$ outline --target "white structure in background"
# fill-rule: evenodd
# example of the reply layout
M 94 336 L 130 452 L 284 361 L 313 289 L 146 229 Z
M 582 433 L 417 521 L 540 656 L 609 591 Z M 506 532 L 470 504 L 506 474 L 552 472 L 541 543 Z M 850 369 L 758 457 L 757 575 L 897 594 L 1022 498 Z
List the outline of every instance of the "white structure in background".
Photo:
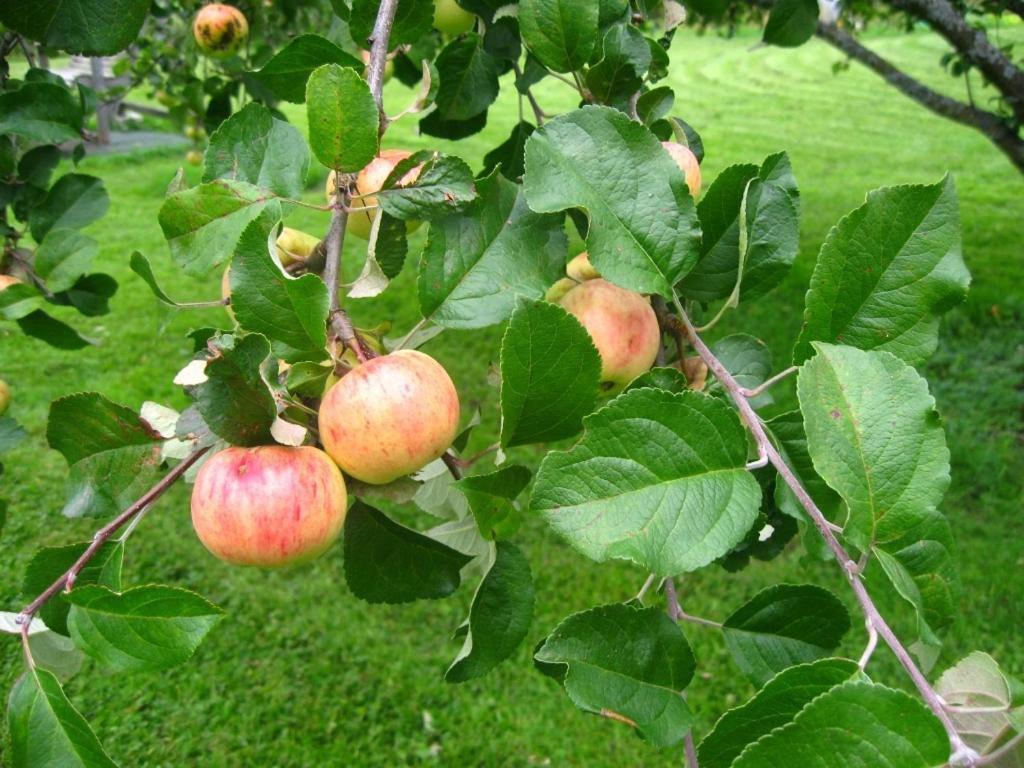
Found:
M 97 139 L 100 144 L 108 144 L 110 140 L 110 124 L 117 116 L 120 109 L 120 98 L 109 100 L 103 94 L 110 88 L 130 85 L 130 77 L 126 75 L 116 76 L 113 69 L 120 57 L 101 57 L 89 58 L 81 56 L 72 56 L 67 66 L 53 72 L 59 76 L 70 86 L 80 83 L 91 88 L 96 92 L 99 103 L 97 110 Z
M 840 14 L 841 6 L 840 0 L 818 0 L 819 14 L 819 21 L 826 24 L 834 24 L 838 19 Z

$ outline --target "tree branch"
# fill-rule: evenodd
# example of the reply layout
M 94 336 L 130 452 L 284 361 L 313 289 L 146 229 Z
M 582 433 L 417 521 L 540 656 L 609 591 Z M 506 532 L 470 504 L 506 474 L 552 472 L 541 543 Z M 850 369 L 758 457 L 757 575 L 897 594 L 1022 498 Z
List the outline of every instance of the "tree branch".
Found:
M 910 98 L 934 113 L 980 131 L 1002 150 L 1018 170 L 1024 172 L 1024 139 L 1013 130 L 1004 119 L 995 113 L 979 109 L 938 92 L 910 76 L 885 59 L 863 45 L 849 33 L 833 24 L 818 23 L 816 35 L 881 76 L 885 81 Z
M 45 603 L 66 586 L 70 590 L 82 569 L 96 554 L 103 545 L 125 524 L 141 513 L 168 490 L 176 481 L 208 451 L 208 446 L 196 450 L 172 469 L 143 495 L 109 523 L 95 533 L 91 543 L 75 563 L 43 592 L 24 608 L 18 617 L 17 622 L 25 631 L 34 616 Z
M 785 461 L 775 446 L 739 384 L 701 339 L 677 297 L 673 304 L 678 316 L 679 328 L 737 406 L 742 420 L 779 475 L 792 491 L 816 527 L 844 572 L 868 623 L 891 650 L 905 670 L 926 703 L 946 730 L 951 746 L 953 764 L 975 766 L 979 755 L 965 744 L 957 732 L 939 696 L 879 611 L 860 577 L 860 568 L 834 534 L 827 519 Z

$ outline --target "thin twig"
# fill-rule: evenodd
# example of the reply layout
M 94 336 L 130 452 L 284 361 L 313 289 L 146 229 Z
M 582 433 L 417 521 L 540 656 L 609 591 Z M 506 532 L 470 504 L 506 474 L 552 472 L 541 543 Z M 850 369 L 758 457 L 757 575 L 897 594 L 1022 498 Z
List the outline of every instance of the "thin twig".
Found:
M 496 452 L 500 447 L 500 443 L 495 443 L 480 451 L 476 454 L 467 459 L 463 459 L 453 456 L 452 463 L 461 468 L 470 468 L 477 462 L 491 453 Z
M 460 480 L 462 476 L 461 468 L 459 467 L 457 458 L 450 450 L 441 455 L 441 459 L 455 480 Z
M 428 322 L 426 317 L 420 319 L 395 347 L 396 350 L 404 349 L 415 334 L 425 326 Z
M 877 646 L 878 638 L 878 634 L 871 620 L 865 622 L 868 633 L 868 640 L 864 652 L 859 660 L 858 665 L 861 671 L 865 670 Z
M 926 703 L 946 730 L 950 742 L 953 760 L 959 760 L 962 765 L 976 765 L 977 753 L 966 745 L 956 730 L 938 695 L 902 643 L 881 614 L 860 577 L 857 564 L 836 537 L 829 522 L 774 445 L 748 399 L 742 394 L 740 385 L 701 339 L 677 297 L 672 297 L 682 330 L 691 344 L 734 401 L 743 420 L 759 445 L 763 447 L 771 463 L 802 505 L 844 571 L 866 618 L 898 659 Z
M 686 733 L 684 745 L 687 768 L 699 768 L 699 764 L 694 741 L 692 728 Z
M 525 94 L 532 108 L 538 127 L 543 125 L 544 119 L 546 115 L 541 108 L 529 87 L 525 87 Z M 516 77 L 517 81 L 524 75 L 517 61 L 513 65 L 513 70 Z M 517 85 L 517 91 L 520 95 L 520 105 L 524 91 L 519 90 Z M 522 121 L 521 106 L 520 107 L 520 121 Z
M 740 393 L 745 397 L 750 399 L 755 398 L 771 387 L 799 370 L 799 366 L 792 366 L 771 377 L 761 384 L 756 387 L 751 389 L 741 388 Z
M 692 619 L 682 610 L 673 578 L 667 578 L 664 583 L 669 617 L 676 621 Z M 687 768 L 699 768 L 698 760 L 693 737 L 692 726 L 687 732 L 684 738 L 684 750 Z
M 651 573 L 647 578 L 635 597 L 638 602 L 642 602 L 644 597 L 657 578 L 655 573 Z

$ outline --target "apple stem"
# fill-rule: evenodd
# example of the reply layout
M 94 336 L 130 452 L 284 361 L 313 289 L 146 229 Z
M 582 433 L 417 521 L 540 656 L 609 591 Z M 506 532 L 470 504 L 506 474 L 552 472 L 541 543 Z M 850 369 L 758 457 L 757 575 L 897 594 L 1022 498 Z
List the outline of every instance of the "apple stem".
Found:
M 676 316 L 670 315 L 666 318 L 672 331 L 684 336 L 730 396 L 757 444 L 759 453 L 763 452 L 805 510 L 841 567 L 858 601 L 870 633 L 871 627 L 891 650 L 914 684 L 922 698 L 946 730 L 955 764 L 969 767 L 978 765 L 978 755 L 966 745 L 958 733 L 939 696 L 913 659 L 911 655 L 881 614 L 861 578 L 861 567 L 856 563 L 836 536 L 833 527 L 776 448 L 744 391 L 729 371 L 702 340 L 677 296 L 672 296 Z

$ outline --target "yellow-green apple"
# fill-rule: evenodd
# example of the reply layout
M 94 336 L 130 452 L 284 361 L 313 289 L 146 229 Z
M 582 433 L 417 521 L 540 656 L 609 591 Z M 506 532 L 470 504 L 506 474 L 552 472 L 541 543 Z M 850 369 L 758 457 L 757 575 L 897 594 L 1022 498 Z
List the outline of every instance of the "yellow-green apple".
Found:
M 238 9 L 227 4 L 213 3 L 201 8 L 193 23 L 193 36 L 200 51 L 213 58 L 226 58 L 235 53 L 242 45 L 248 36 L 249 26 L 245 15 Z
M 545 295 L 545 300 L 554 303 L 558 303 L 567 292 L 578 285 L 579 283 L 571 278 L 567 277 L 558 280 L 548 289 Z
M 364 482 L 382 484 L 416 471 L 443 454 L 457 435 L 459 420 L 459 398 L 454 385 L 444 368 L 431 357 L 415 350 L 401 350 L 368 361 L 346 374 L 328 391 L 321 404 L 319 414 L 319 430 L 324 449 L 346 473 Z
M 11 275 L 0 274 L 0 290 L 3 290 L 12 285 L 22 283 L 21 280 Z
M 319 238 L 302 231 L 284 226 L 276 241 L 276 252 L 282 266 L 286 267 L 297 262 L 307 260 L 319 244 Z
M 0 416 L 2 416 L 6 411 L 9 405 L 11 398 L 11 391 L 9 385 L 4 381 L 0 379 Z
M 589 333 L 599 353 L 602 363 L 601 376 L 602 388 L 611 392 L 619 391 L 634 378 L 649 369 L 655 361 L 660 343 L 660 332 L 657 318 L 648 299 L 642 295 L 622 288 L 602 279 L 598 278 L 585 281 L 567 292 L 560 302 L 565 309 L 576 317 Z
M 186 153 L 185 159 L 188 164 L 196 166 L 201 165 L 203 161 L 203 154 L 200 150 L 192 149 Z
M 391 80 L 394 70 L 394 63 L 391 58 L 387 58 L 385 62 L 383 78 L 383 82 L 386 83 Z M 364 64 L 364 78 L 368 78 L 370 61 L 371 57 L 371 52 L 367 50 L 360 50 L 360 56 Z
M 588 253 L 584 251 L 579 254 L 569 261 L 566 268 L 566 272 L 568 277 L 578 282 L 599 278 L 601 277 L 600 273 L 590 262 Z
M 700 193 L 701 185 L 701 173 L 698 159 L 688 147 L 676 142 L 662 142 L 662 145 L 682 172 L 684 176 L 692 197 L 696 199 Z
M 218 558 L 234 564 L 273 567 L 305 562 L 324 552 L 338 537 L 346 515 L 347 495 L 344 479 L 337 467 L 323 451 L 313 447 L 262 446 L 252 448 L 230 447 L 212 456 L 198 472 L 190 501 L 193 526 L 203 545 Z
M 346 232 L 368 240 L 376 213 L 377 198 L 374 193 L 380 190 L 397 164 L 411 156 L 411 152 L 400 150 L 384 150 L 357 174 L 355 194 L 361 196 L 352 200 L 352 208 L 370 208 L 370 210 L 357 210 L 349 213 Z M 399 181 L 397 186 L 408 186 L 418 179 L 422 166 L 417 166 L 405 174 Z M 337 188 L 335 173 L 332 171 L 328 176 L 325 192 L 328 202 L 332 201 Z M 409 232 L 414 230 L 422 223 L 418 221 L 406 221 L 406 227 Z
M 434 19 L 434 28 L 446 35 L 456 36 L 473 28 L 476 19 L 475 15 L 464 9 L 454 0 L 435 0 Z

